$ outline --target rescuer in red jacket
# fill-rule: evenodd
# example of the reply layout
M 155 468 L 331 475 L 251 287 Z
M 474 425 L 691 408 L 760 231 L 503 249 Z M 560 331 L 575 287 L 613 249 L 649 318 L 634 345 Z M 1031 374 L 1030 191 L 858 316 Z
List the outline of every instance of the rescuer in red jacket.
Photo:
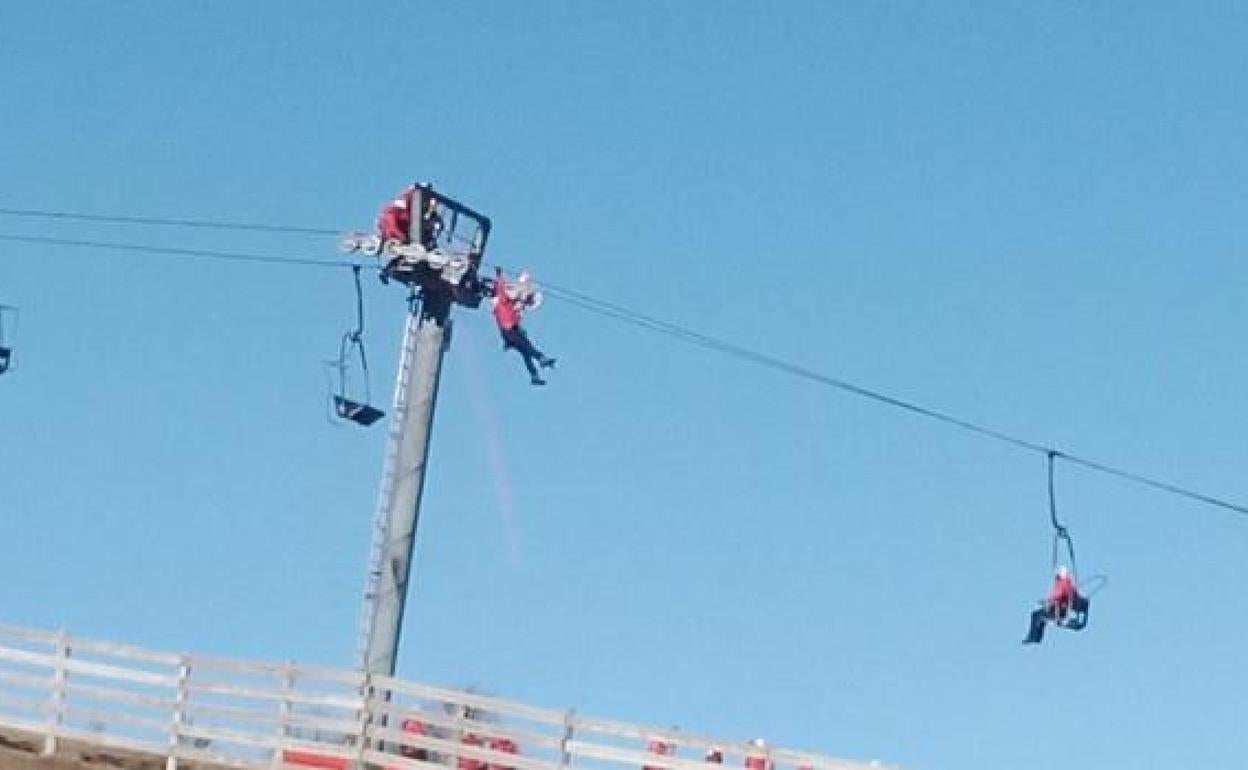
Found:
M 397 241 L 405 244 L 409 242 L 409 235 L 414 194 L 416 189 L 416 185 L 407 185 L 396 197 L 385 204 L 380 211 L 377 221 L 377 229 L 379 237 L 387 241 Z
M 1023 644 L 1036 644 L 1042 641 L 1046 621 L 1059 621 L 1064 619 L 1078 596 L 1072 575 L 1067 567 L 1063 565 L 1057 567 L 1049 594 L 1039 608 L 1032 612 L 1028 636 L 1023 640 Z
M 537 305 L 538 295 L 531 288 L 528 273 L 522 270 L 515 285 L 508 285 L 500 268 L 496 268 L 494 283 L 493 313 L 504 343 L 504 349 L 515 349 L 520 355 L 529 374 L 533 385 L 546 385 L 533 361 L 543 368 L 555 367 L 556 359 L 547 356 L 535 347 L 520 324 L 523 308 Z
M 383 249 L 386 242 L 395 242 L 406 245 L 412 241 L 410 237 L 413 213 L 417 208 L 421 208 L 418 235 L 421 246 L 430 251 L 436 247 L 444 224 L 438 210 L 438 201 L 428 184 L 407 185 L 394 199 L 387 202 L 381 209 L 376 223 L 378 236 L 383 241 Z M 401 258 L 395 255 L 383 268 L 380 276 L 384 284 Z

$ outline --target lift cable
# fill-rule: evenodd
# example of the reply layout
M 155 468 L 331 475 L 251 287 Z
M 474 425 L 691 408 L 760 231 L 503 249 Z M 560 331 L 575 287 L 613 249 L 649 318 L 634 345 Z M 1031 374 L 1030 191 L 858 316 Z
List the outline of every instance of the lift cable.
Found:
M 1248 506 L 1060 450 L 893 396 L 730 342 L 642 314 L 614 304 L 562 287 L 543 282 L 543 287 L 549 295 L 591 312 L 612 318 L 730 356 L 868 399 L 942 423 L 1014 447 L 1060 459 L 1086 469 L 1242 515 L 1248 516 Z
M 157 246 L 142 244 L 20 235 L 0 234 L 0 242 L 5 242 L 104 249 L 170 256 L 260 263 L 339 268 L 357 266 L 355 262 L 343 260 L 326 260 L 295 256 L 286 257 L 260 254 Z
M 194 228 L 310 235 L 336 235 L 338 231 L 320 228 L 299 227 L 254 223 L 247 223 L 179 218 L 168 218 L 110 215 L 37 209 L 28 209 L 0 207 L 0 215 L 7 216 L 113 224 Z
M 903 410 L 1000 443 L 1063 460 L 1086 469 L 1248 517 L 1248 506 L 1186 487 L 1070 453 L 965 419 L 844 380 L 774 356 L 646 315 L 565 287 L 542 283 L 549 294 L 584 310 L 611 318 L 732 357 Z M 98 248 L 185 257 L 323 267 L 357 267 L 355 262 L 322 260 L 300 257 L 279 257 L 255 254 L 160 247 L 135 244 L 0 234 L 0 242 L 12 242 Z

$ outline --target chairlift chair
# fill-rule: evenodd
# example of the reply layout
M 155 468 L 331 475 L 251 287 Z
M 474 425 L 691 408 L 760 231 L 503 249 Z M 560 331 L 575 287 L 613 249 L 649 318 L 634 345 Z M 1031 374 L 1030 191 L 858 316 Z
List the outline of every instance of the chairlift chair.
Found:
M 1045 609 L 1046 622 L 1061 628 L 1074 631 L 1084 630 L 1089 622 L 1090 598 L 1109 582 L 1105 575 L 1097 574 L 1080 584 L 1074 544 L 1067 527 L 1057 518 L 1057 499 L 1054 480 L 1055 462 L 1060 456 L 1059 452 L 1050 449 L 1047 453 L 1047 472 L 1049 515 L 1053 533 L 1051 553 L 1051 570 L 1056 571 L 1060 565 L 1067 569 L 1074 587 L 1073 596 L 1068 606 L 1052 607 L 1047 599 L 1040 600 L 1040 606 Z
M 343 335 L 337 360 L 327 362 L 328 366 L 336 372 L 337 376 L 331 398 L 335 414 L 339 419 L 352 422 L 367 428 L 385 415 L 383 411 L 369 404 L 370 398 L 367 364 L 362 341 L 359 335 L 349 332 Z M 363 375 L 363 389 L 352 388 L 350 375 L 352 352 L 358 352 L 359 367 Z
M 337 359 L 326 363 L 338 374 L 332 398 L 335 415 L 340 419 L 352 422 L 365 427 L 370 426 L 385 415 L 383 411 L 369 404 L 371 398 L 367 360 L 363 341 L 364 325 L 363 300 L 359 266 L 353 266 L 353 272 L 356 296 L 357 323 L 355 328 L 343 334 Z M 353 356 L 358 358 L 363 381 L 362 392 L 357 393 L 351 388 L 348 374 Z

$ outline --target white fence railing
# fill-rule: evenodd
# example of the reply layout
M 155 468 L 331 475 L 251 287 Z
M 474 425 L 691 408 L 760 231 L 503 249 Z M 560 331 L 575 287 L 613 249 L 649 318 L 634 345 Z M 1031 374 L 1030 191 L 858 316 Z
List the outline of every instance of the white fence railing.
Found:
M 354 671 L 287 663 L 236 660 L 158 651 L 43 631 L 0 625 L 0 731 L 10 744 L 19 735 L 43 754 L 56 754 L 63 744 L 86 745 L 161 759 L 169 770 L 193 763 L 254 770 L 308 770 L 643 770 L 708 770 L 707 752 L 719 750 L 724 767 L 755 770 L 862 770 L 881 766 L 695 734 L 685 731 L 582 716 L 571 710 L 539 708 L 462 690 L 437 687 Z M 666 745 L 668 753 L 656 753 L 657 743 Z

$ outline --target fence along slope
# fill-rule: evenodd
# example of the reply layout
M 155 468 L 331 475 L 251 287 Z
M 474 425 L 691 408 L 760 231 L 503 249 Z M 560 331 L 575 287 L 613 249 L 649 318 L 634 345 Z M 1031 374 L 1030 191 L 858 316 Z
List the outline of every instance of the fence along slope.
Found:
M 741 740 L 723 739 L 682 730 L 583 716 L 572 710 L 542 708 L 464 690 L 428 685 L 345 669 L 170 652 L 0 624 L 0 743 L 26 745 L 46 756 L 85 746 L 117 752 L 121 766 L 143 768 L 162 761 L 168 770 L 196 765 L 246 769 L 319 767 L 323 770 L 546 770 L 709 770 L 702 758 L 710 747 L 721 749 L 726 767 L 745 768 L 746 758 L 760 754 L 766 770 L 862 770 L 887 766 L 770 747 L 760 750 Z M 670 743 L 673 752 L 662 756 L 646 750 L 652 739 Z

